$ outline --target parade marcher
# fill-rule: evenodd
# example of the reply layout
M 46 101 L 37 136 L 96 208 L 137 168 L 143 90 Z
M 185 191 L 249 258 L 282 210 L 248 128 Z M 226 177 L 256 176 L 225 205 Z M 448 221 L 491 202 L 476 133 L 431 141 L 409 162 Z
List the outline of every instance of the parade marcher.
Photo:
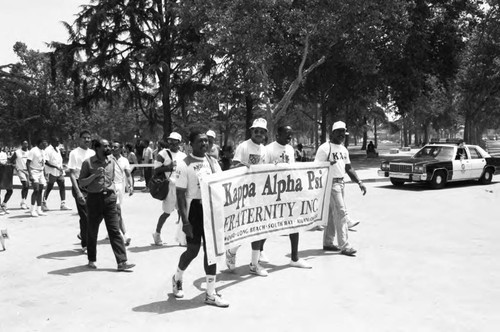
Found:
M 145 164 L 151 164 L 153 161 L 153 150 L 150 145 L 150 141 L 148 140 L 144 140 L 144 145 L 145 147 L 142 153 L 142 162 Z M 144 167 L 144 175 L 145 187 L 142 192 L 149 192 L 149 187 L 148 189 L 149 182 L 152 176 L 152 168 L 148 166 Z
M 218 294 L 215 289 L 217 268 L 216 264 L 208 265 L 208 261 L 206 251 L 206 245 L 203 222 L 203 203 L 201 199 L 200 182 L 201 177 L 217 172 L 221 171 L 217 160 L 207 155 L 208 149 L 208 138 L 204 131 L 194 130 L 190 133 L 189 138 L 192 148 L 192 153 L 177 165 L 177 171 L 179 175 L 176 185 L 178 209 L 183 225 L 183 231 L 185 232 L 187 240 L 187 247 L 184 253 L 180 257 L 176 272 L 172 278 L 173 293 L 176 298 L 181 298 L 184 296 L 183 287 L 183 276 L 184 272 L 191 262 L 198 255 L 203 239 L 204 261 L 204 268 L 206 275 L 206 290 L 205 303 L 211 305 L 222 307 L 228 307 L 229 303 Z
M 175 182 L 177 176 L 174 174 L 176 170 L 176 165 L 186 157 L 186 154 L 180 151 L 179 149 L 182 138 L 180 134 L 176 132 L 172 132 L 167 139 L 168 148 L 163 149 L 159 152 L 156 160 L 155 161 L 155 167 L 154 171 L 156 175 L 165 172 L 165 176 L 169 179 L 169 191 L 167 197 L 162 202 L 162 211 L 163 211 L 158 220 L 155 232 L 153 233 L 153 237 L 155 245 L 162 245 L 163 243 L 161 236 L 161 231 L 164 224 L 167 219 L 176 208 L 177 203 Z M 186 240 L 183 238 L 178 240 L 179 244 L 184 245 Z
M 70 178 L 72 185 L 72 194 L 75 199 L 76 204 L 79 217 L 79 222 L 80 230 L 78 237 L 81 241 L 81 246 L 84 253 L 87 251 L 87 222 L 88 216 L 86 204 L 86 192 L 80 188 L 78 180 L 80 175 L 80 171 L 84 160 L 85 160 L 96 154 L 94 150 L 90 149 L 91 139 L 90 131 L 84 130 L 80 132 L 80 139 L 79 146 L 71 151 L 69 155 L 68 168 L 70 171 Z
M 65 172 L 63 166 L 63 158 L 61 152 L 59 148 L 59 138 L 55 136 L 50 139 L 50 144 L 45 150 L 46 155 L 47 159 L 45 163 L 45 171 L 48 176 L 48 180 L 46 189 L 43 197 L 42 206 L 42 210 L 47 211 L 48 209 L 46 201 L 56 181 L 59 189 L 59 194 L 61 201 L 60 210 L 71 210 L 66 206 L 65 197 L 66 199 L 65 182 Z
M 134 177 L 137 172 L 138 168 L 131 165 L 136 165 L 138 164 L 138 160 L 136 155 L 133 150 L 135 150 L 134 149 L 131 143 L 126 143 L 125 146 L 126 157 L 131 167 L 132 188 L 134 188 Z
M 33 190 L 31 198 L 31 216 L 35 217 L 47 215 L 43 211 L 41 206 L 42 204 L 42 197 L 44 185 L 46 184 L 46 180 L 44 172 L 44 167 L 46 158 L 45 149 L 48 145 L 46 139 L 39 139 L 36 146 L 34 147 L 28 152 L 26 165 L 30 181 L 33 186 Z
M 266 147 L 261 143 L 265 142 L 267 134 L 267 121 L 262 118 L 256 118 L 250 128 L 251 134 L 251 138 L 243 142 L 237 146 L 233 160 L 233 167 L 247 166 L 264 163 L 266 159 Z M 250 273 L 265 277 L 269 274 L 267 272 L 258 262 L 269 262 L 263 251 L 263 247 L 265 240 L 259 240 L 251 243 L 252 250 L 252 254 L 250 266 Z M 239 247 L 236 247 L 226 250 L 226 264 L 229 270 L 234 270 L 236 263 L 236 254 Z
M 114 141 L 111 146 L 113 156 L 115 159 L 116 163 L 114 179 L 115 188 L 117 200 L 116 204 L 118 212 L 119 220 L 119 226 L 123 236 L 124 240 L 126 246 L 130 245 L 131 241 L 130 234 L 127 232 L 125 224 L 123 219 L 122 210 L 123 201 L 126 193 L 130 196 L 133 195 L 133 183 L 131 173 L 131 168 L 128 159 L 121 155 L 122 149 L 122 145 L 120 142 Z
M 300 143 L 297 144 L 297 148 L 295 151 L 295 161 L 299 162 L 303 162 L 307 161 L 306 154 L 304 150 L 303 149 L 303 145 Z
M 28 146 L 29 146 L 27 141 L 23 141 L 20 149 L 16 150 L 13 154 L 11 158 L 11 163 L 15 165 L 16 170 L 22 186 L 21 193 L 21 201 L 20 205 L 21 209 L 28 210 L 29 208 L 26 203 L 27 198 L 29 189 L 29 182 L 28 173 L 26 165 L 27 158 L 28 152 Z
M 7 203 L 12 195 L 13 191 L 12 186 L 13 188 L 13 174 L 14 168 L 10 162 L 11 159 L 9 159 L 6 153 L 2 151 L 0 157 L 0 215 L 8 214 Z M 1 201 L 1 190 L 5 188 L 6 192 L 3 201 Z
M 118 167 L 114 157 L 110 156 L 111 150 L 109 142 L 103 138 L 95 143 L 95 155 L 85 160 L 82 164 L 79 179 L 79 185 L 87 190 L 87 199 L 86 203 L 88 211 L 88 236 L 87 240 L 88 248 L 88 268 L 96 269 L 97 241 L 100 222 L 104 219 L 111 246 L 116 259 L 118 271 L 130 271 L 135 265 L 127 262 L 127 255 L 124 241 L 120 233 L 116 191 L 114 183 L 115 167 Z
M 218 162 L 220 158 L 220 146 L 215 143 L 216 135 L 214 131 L 212 130 L 208 130 L 207 133 L 206 132 L 209 142 L 209 150 L 208 155 L 214 157 Z
M 276 140 L 266 146 L 266 158 L 265 163 L 287 163 L 291 164 L 295 163 L 294 150 L 290 143 L 293 133 L 291 126 L 280 126 L 277 130 Z M 291 249 L 291 255 L 290 266 L 301 268 L 312 268 L 305 260 L 298 257 L 299 233 L 289 234 Z
M 230 145 L 224 145 L 222 149 L 222 155 L 219 162 L 222 170 L 224 171 L 230 169 L 232 162 L 234 154 L 233 147 Z
M 330 201 L 329 215 L 327 225 L 324 231 L 323 242 L 323 250 L 328 251 L 340 251 L 342 255 L 354 256 L 357 251 L 349 245 L 348 238 L 348 226 L 350 221 L 344 199 L 344 176 L 346 172 L 352 181 L 358 184 L 364 196 L 367 190 L 363 183 L 358 177 L 350 162 L 349 153 L 347 149 L 342 143 L 344 142 L 346 133 L 346 125 L 343 121 L 338 121 L 333 124 L 329 142 L 325 142 L 319 147 L 315 158 L 315 162 L 320 162 L 329 161 L 333 166 L 333 180 Z M 334 245 L 335 234 L 337 237 L 338 246 Z

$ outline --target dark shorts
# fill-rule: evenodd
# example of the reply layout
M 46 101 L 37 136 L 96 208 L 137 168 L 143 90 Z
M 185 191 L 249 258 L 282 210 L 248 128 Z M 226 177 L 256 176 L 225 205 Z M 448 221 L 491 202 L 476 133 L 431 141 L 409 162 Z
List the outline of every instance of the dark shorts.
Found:
M 201 244 L 201 241 L 204 237 L 203 214 L 203 210 L 201 200 L 196 199 L 191 202 L 189 211 L 188 216 L 189 221 L 192 227 L 193 234 L 192 238 L 187 237 L 186 239 L 187 243 L 197 244 Z
M 53 174 L 49 174 L 48 177 L 48 182 L 50 183 L 54 183 L 58 181 L 64 181 L 65 177 L 64 178 L 64 174 L 63 174 L 59 176 L 54 176 Z

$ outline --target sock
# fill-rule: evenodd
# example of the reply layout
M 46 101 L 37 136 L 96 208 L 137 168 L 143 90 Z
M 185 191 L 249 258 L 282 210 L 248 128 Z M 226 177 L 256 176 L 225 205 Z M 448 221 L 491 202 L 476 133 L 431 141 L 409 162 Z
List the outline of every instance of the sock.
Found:
M 239 246 L 229 249 L 229 251 L 232 255 L 236 255 L 237 252 L 239 248 Z
M 31 205 L 31 211 L 36 211 L 36 205 Z
M 216 276 L 214 275 L 206 275 L 206 291 L 207 295 L 212 296 L 213 296 L 215 292 L 215 288 Z
M 257 266 L 260 256 L 260 250 L 252 250 L 251 262 L 253 266 Z
M 183 279 L 183 275 L 184 271 L 179 269 L 178 267 L 175 274 L 175 280 L 178 281 L 182 280 Z

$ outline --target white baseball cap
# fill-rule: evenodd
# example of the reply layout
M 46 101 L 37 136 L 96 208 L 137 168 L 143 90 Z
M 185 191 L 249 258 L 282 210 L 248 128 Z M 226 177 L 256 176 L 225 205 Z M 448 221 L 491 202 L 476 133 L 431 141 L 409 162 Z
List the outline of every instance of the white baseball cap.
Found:
M 334 123 L 332 127 L 332 131 L 339 129 L 343 129 L 346 130 L 346 124 L 342 121 L 338 121 Z
M 182 138 L 180 134 L 176 132 L 171 132 L 168 138 L 168 139 L 172 139 L 180 141 L 182 141 Z
M 254 120 L 252 126 L 251 125 L 250 129 L 257 128 L 261 128 L 266 130 L 267 132 L 267 121 L 263 118 L 258 118 Z
M 206 133 L 206 135 L 211 137 L 216 138 L 216 135 L 214 131 L 212 130 L 208 130 Z

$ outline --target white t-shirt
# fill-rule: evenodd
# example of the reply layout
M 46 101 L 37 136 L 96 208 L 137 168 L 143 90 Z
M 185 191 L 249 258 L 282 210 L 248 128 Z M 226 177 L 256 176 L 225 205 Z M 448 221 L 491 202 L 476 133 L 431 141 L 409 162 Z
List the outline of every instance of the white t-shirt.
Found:
M 43 171 L 45 163 L 46 157 L 45 152 L 37 147 L 38 146 L 34 146 L 28 153 L 27 158 L 27 160 L 31 160 L 30 167 L 32 170 Z
M 217 172 L 221 172 L 221 169 L 218 163 L 213 157 L 208 157 L 211 158 L 210 164 L 207 157 L 197 157 L 191 154 L 177 164 L 178 177 L 176 184 L 176 188 L 183 188 L 187 190 L 186 195 L 187 200 L 189 201 L 193 199 L 201 199 L 200 178 Z
M 318 149 L 315 158 L 315 162 L 320 161 L 337 161 L 333 166 L 333 178 L 342 178 L 346 175 L 345 169 L 345 165 L 350 163 L 349 153 L 345 146 L 340 144 L 335 144 L 328 142 L 324 142 Z
M 77 179 L 79 178 L 82 165 L 83 161 L 95 155 L 95 151 L 91 149 L 82 149 L 81 147 L 77 147 L 77 148 L 71 151 L 69 155 L 68 168 L 75 171 L 75 175 Z
M 29 151 L 27 150 L 25 151 L 21 149 L 19 149 L 15 151 L 16 157 L 15 161 L 16 165 L 16 169 L 21 170 L 27 170 L 26 164 L 28 153 Z
M 54 148 L 51 144 L 45 150 L 46 158 L 47 156 L 47 161 L 52 165 L 62 168 L 63 164 L 63 159 L 59 149 Z M 56 177 L 60 176 L 62 172 L 54 168 L 47 165 L 45 165 L 45 170 L 47 174 L 51 174 Z
M 126 170 L 127 170 L 131 171 L 131 167 L 129 162 L 127 158 L 120 156 L 116 161 L 118 165 L 115 168 L 114 184 L 121 184 L 125 182 L 124 180 L 126 176 L 125 171 Z
M 259 164 L 263 164 L 266 159 L 266 150 L 265 146 L 261 144 L 257 145 L 250 138 L 237 146 L 234 157 L 233 156 L 233 161 L 238 161 L 244 164 L 252 165 Z
M 152 149 L 148 146 L 143 151 L 143 159 L 144 163 L 149 163 L 153 158 L 153 153 Z
M 2 151 L 0 151 L 0 164 L 6 164 L 8 159 L 8 156 L 6 152 Z
M 154 162 L 154 168 L 157 168 L 162 166 L 166 166 L 170 165 L 175 160 L 177 165 L 183 160 L 188 156 L 183 152 L 179 150 L 176 152 L 169 150 L 172 156 L 171 160 L 168 154 L 167 149 L 163 149 L 157 154 L 163 158 L 163 163 L 160 162 L 156 160 Z M 169 172 L 165 172 L 165 176 L 170 177 L 169 179 L 171 183 L 175 183 L 179 175 L 176 167 L 175 169 L 174 167 L 175 174 L 174 172 L 171 176 Z
M 288 145 L 282 145 L 275 141 L 271 143 L 266 146 L 266 156 L 265 163 L 290 163 L 288 164 L 295 163 L 294 153 L 295 152 L 292 146 L 287 144 Z

